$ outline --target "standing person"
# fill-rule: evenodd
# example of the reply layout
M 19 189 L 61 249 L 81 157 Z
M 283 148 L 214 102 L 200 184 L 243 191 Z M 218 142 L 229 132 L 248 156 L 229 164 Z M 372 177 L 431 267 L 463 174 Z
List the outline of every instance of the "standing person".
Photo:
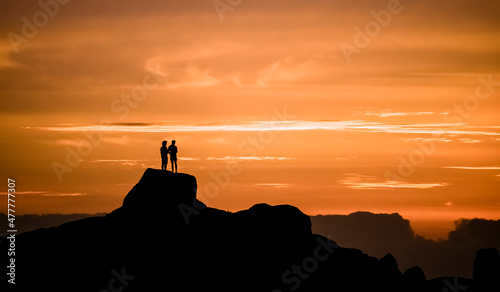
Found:
M 162 163 L 161 169 L 163 170 L 167 170 L 168 158 L 168 148 L 166 147 L 167 143 L 167 141 L 163 141 L 162 144 L 162 148 L 161 146 L 160 151 Z
M 175 146 L 176 141 L 174 140 L 172 140 L 172 144 L 168 147 L 168 153 L 170 154 L 170 158 L 171 162 L 172 172 L 174 172 L 174 163 L 175 165 L 175 173 L 177 173 L 177 155 L 178 149 L 177 151 L 177 146 Z

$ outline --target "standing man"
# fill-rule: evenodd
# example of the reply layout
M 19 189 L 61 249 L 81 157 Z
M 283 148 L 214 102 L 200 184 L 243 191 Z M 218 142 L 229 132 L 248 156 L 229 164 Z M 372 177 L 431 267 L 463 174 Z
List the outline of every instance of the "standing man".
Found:
M 174 172 L 174 163 L 175 165 L 175 173 L 177 173 L 177 155 L 178 149 L 177 151 L 177 146 L 175 146 L 176 141 L 174 140 L 172 140 L 172 144 L 168 147 L 168 153 L 170 154 L 170 158 L 172 167 L 172 172 Z
M 168 148 L 166 147 L 167 143 L 167 141 L 163 141 L 162 144 L 162 148 L 161 146 L 160 151 L 162 163 L 161 169 L 163 170 L 167 170 L 168 158 Z

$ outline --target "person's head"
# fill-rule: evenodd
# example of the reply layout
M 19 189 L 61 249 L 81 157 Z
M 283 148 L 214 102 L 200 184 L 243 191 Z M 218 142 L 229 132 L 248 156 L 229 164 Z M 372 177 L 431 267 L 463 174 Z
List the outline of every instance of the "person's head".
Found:
M 168 141 L 163 141 L 162 144 L 164 146 L 166 146 L 167 142 Z
M 172 140 L 172 144 L 175 145 L 176 141 L 174 140 Z

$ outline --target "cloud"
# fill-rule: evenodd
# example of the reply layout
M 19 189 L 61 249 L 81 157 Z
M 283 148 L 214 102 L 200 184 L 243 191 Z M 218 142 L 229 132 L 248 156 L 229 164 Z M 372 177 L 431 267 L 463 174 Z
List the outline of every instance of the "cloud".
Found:
M 27 196 L 34 197 L 32 196 L 47 197 L 76 197 L 88 195 L 85 193 L 81 193 L 77 192 L 73 193 L 62 193 L 50 191 L 23 191 L 21 192 L 16 192 L 15 195 Z M 0 193 L 0 195 L 5 195 L 6 197 L 7 193 Z
M 427 240 L 415 234 L 408 221 L 398 214 L 375 214 L 367 212 L 358 212 L 347 215 L 325 215 L 311 216 L 313 232 L 325 236 L 329 236 L 341 246 L 357 248 L 368 254 L 379 258 L 390 252 L 395 257 L 402 271 L 416 265 L 420 266 L 424 271 L 428 279 L 445 276 L 453 275 L 472 278 L 472 266 L 476 251 L 481 248 L 495 248 L 500 249 L 500 220 L 470 219 L 463 219 L 455 222 L 455 231 L 450 232 L 447 239 L 439 241 Z
M 201 159 L 198 157 L 180 157 L 182 158 L 177 158 L 183 161 L 198 161 Z
M 437 142 L 450 142 L 454 141 L 453 139 L 441 137 L 431 138 L 420 138 L 416 137 L 418 138 L 402 138 L 400 139 L 404 142 L 412 142 L 419 141 L 426 142 L 430 141 Z
M 40 191 L 20 191 L 22 192 L 17 192 L 14 194 L 19 195 L 33 195 L 44 194 L 48 192 Z M 3 195 L 7 195 L 7 193 L 3 192 L 1 193 L 0 194 Z
M 258 184 L 254 184 L 254 186 L 263 187 L 269 187 L 278 189 L 289 188 L 296 186 L 294 185 L 296 184 L 284 183 L 256 183 Z
M 109 125 L 113 126 L 117 126 L 134 127 L 145 127 L 150 126 L 155 124 L 149 123 L 140 123 L 136 122 L 134 123 L 110 123 Z
M 275 160 L 279 161 L 292 160 L 296 158 L 291 157 L 256 157 L 242 156 L 238 157 L 234 156 L 226 156 L 224 157 L 207 157 L 206 160 L 211 161 L 268 161 Z
M 500 248 L 500 220 L 488 220 L 475 218 L 473 219 L 461 219 L 455 222 L 455 230 L 450 232 L 448 236 L 448 241 L 461 245 L 467 244 L 482 245 Z
M 369 111 L 362 111 L 354 112 L 352 113 L 356 116 L 376 116 L 381 118 L 394 117 L 402 117 L 415 116 L 428 115 L 432 115 L 436 113 L 434 112 L 393 112 L 393 111 L 389 109 L 390 110 L 385 110 L 377 112 Z
M 276 61 L 268 67 L 261 70 L 257 74 L 256 84 L 263 86 L 270 84 L 284 84 L 315 83 L 324 78 L 334 73 L 335 66 L 332 66 L 330 58 L 327 58 L 315 56 L 301 55 L 303 56 L 291 56 L 280 59 Z
M 151 164 L 155 161 L 153 161 L 146 159 L 97 159 L 93 160 L 90 160 L 90 163 L 100 164 L 117 165 L 128 167 L 132 167 L 137 166 L 144 167 L 142 168 L 149 167 L 153 168 L 157 166 Z M 184 156 L 179 158 L 179 160 L 184 161 L 199 161 L 202 159 L 198 157 L 184 157 Z
M 189 87 L 193 88 L 198 87 L 205 87 L 214 86 L 220 84 L 222 81 L 215 77 L 210 71 L 210 69 L 203 69 L 196 66 L 192 64 L 187 64 L 185 68 L 177 69 L 169 71 L 162 74 L 164 77 L 168 77 L 166 84 L 167 87 L 171 89 L 176 89 L 184 87 Z
M 126 159 L 95 159 L 97 160 L 92 160 L 89 162 L 94 163 L 114 164 L 116 164 L 124 166 L 133 166 L 144 165 L 145 162 L 149 162 L 149 160 L 145 159 L 134 160 Z
M 410 124 L 406 125 L 396 124 L 389 124 L 371 121 L 355 120 L 333 121 L 319 121 L 292 120 L 288 121 L 256 121 L 235 123 L 213 124 L 179 124 L 175 125 L 155 124 L 135 125 L 121 124 L 99 125 L 60 125 L 44 127 L 23 127 L 27 129 L 46 131 L 73 132 L 90 131 L 121 132 L 139 133 L 146 132 L 152 133 L 163 132 L 200 132 L 223 131 L 233 131 L 237 132 L 270 130 L 275 131 L 307 131 L 318 130 L 381 133 L 407 134 L 444 135 L 496 136 L 500 136 L 500 131 L 495 131 L 477 130 L 473 127 L 468 127 L 461 129 L 457 128 L 457 124 L 443 123 L 419 124 Z
M 465 138 L 462 138 L 458 139 L 460 142 L 468 144 L 475 144 L 483 142 L 481 141 L 483 140 L 473 139 Z
M 49 139 L 42 141 L 42 143 L 68 146 L 72 146 L 76 147 L 81 145 L 82 141 L 81 138 L 76 138 L 72 139 Z M 105 143 L 113 144 L 118 145 L 126 145 L 130 144 L 130 140 L 129 137 L 125 136 L 112 137 L 104 136 L 102 142 Z M 27 129 L 32 129 L 29 127 L 27 127 Z M 97 134 L 97 129 L 96 132 Z
M 395 181 L 377 181 L 376 177 L 357 174 L 347 174 L 345 178 L 338 180 L 338 183 L 345 185 L 349 188 L 353 189 L 364 190 L 389 189 L 427 189 L 447 186 L 448 184 L 443 182 L 427 183 L 411 183 Z
M 62 88 L 97 91 L 108 88 L 138 85 L 147 67 L 153 67 L 158 64 L 169 78 L 165 85 L 172 88 L 205 87 L 233 82 L 237 84 L 292 84 L 311 83 L 325 85 L 359 85 L 358 80 L 377 75 L 387 80 L 394 79 L 430 77 L 434 79 L 451 76 L 454 80 L 474 77 L 470 64 L 474 64 L 484 72 L 493 71 L 498 44 L 494 41 L 496 20 L 492 17 L 499 8 L 499 4 L 483 3 L 472 6 L 463 0 L 453 3 L 454 9 L 449 9 L 450 4 L 420 3 L 406 6 L 397 26 L 393 26 L 371 42 L 369 48 L 370 54 L 363 53 L 364 65 L 347 67 L 338 46 L 343 41 L 351 42 L 355 36 L 354 26 L 364 27 L 372 10 L 378 10 L 388 4 L 383 0 L 354 4 L 347 2 L 283 2 L 255 1 L 241 6 L 227 15 L 228 21 L 222 25 L 211 3 L 166 1 L 137 4 L 131 0 L 106 2 L 90 0 L 61 6 L 60 11 L 35 37 L 21 47 L 20 53 L 14 55 L 9 41 L 5 38 L 0 43 L 0 62 L 7 70 L 4 75 L 17 88 L 32 91 L 36 81 L 51 88 L 51 93 Z M 21 35 L 23 17 L 31 18 L 41 8 L 33 1 L 8 1 L 2 9 L 0 30 L 5 37 L 10 31 Z M 11 79 L 14 71 L 9 64 L 19 64 L 27 68 L 26 72 Z M 62 101 L 74 105 L 75 99 L 86 100 L 87 95 Z M 462 20 L 464 11 L 469 12 L 466 24 Z M 421 42 L 423 34 L 429 41 Z M 39 97 L 33 96 L 30 101 L 35 102 Z M 344 82 L 350 76 L 350 81 Z
M 170 89 L 177 89 L 187 87 L 195 88 L 200 87 L 207 87 L 231 83 L 242 86 L 239 76 L 248 74 L 241 70 L 242 62 L 241 54 L 248 49 L 247 45 L 227 40 L 223 40 L 217 41 L 209 40 L 203 43 L 189 44 L 174 52 L 167 54 L 163 53 L 150 57 L 146 62 L 146 68 L 159 68 L 158 72 L 165 80 L 165 86 Z M 229 58 L 232 62 L 226 62 Z
M 441 168 L 450 169 L 454 169 L 471 170 L 500 170 L 500 167 L 498 166 L 446 166 Z
M 83 193 L 61 193 L 47 192 L 49 193 L 41 194 L 41 196 L 50 197 L 75 197 L 84 196 L 87 194 Z

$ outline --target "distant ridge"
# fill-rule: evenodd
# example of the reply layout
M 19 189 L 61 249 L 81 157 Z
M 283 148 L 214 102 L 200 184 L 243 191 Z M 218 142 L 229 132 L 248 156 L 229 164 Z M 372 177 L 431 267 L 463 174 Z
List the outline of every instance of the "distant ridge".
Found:
M 496 249 L 480 250 L 474 264 L 474 280 L 452 277 L 427 281 L 422 270 L 416 267 L 400 273 L 396 259 L 389 254 L 379 259 L 370 256 L 357 249 L 339 247 L 333 240 L 311 233 L 311 219 L 294 206 L 258 204 L 246 210 L 233 213 L 207 207 L 196 199 L 196 179 L 191 175 L 148 169 L 125 198 L 121 207 L 102 217 L 92 217 L 66 223 L 56 227 L 36 230 L 18 235 L 16 239 L 16 286 L 3 281 L 2 285 L 9 291 L 164 291 L 172 290 L 195 291 L 440 291 L 449 288 L 449 283 L 466 287 L 464 291 L 487 291 L 482 289 L 498 288 L 496 273 L 500 266 L 500 258 Z M 3 251 L 8 249 L 8 241 L 2 239 L 1 246 Z M 2 265 L 2 274 L 6 275 L 6 265 Z M 2 252 L 2 260 L 6 262 L 6 252 Z
M 500 249 L 500 220 L 472 219 L 463 219 L 455 221 L 455 230 L 449 232 L 447 238 L 435 241 L 426 239 L 414 233 L 409 221 L 396 213 L 390 214 L 377 214 L 366 212 L 357 212 L 347 215 L 325 215 L 311 216 L 312 229 L 314 233 L 326 236 L 331 234 L 339 245 L 363 250 L 367 254 L 380 258 L 389 252 L 397 259 L 400 269 L 404 270 L 416 265 L 420 266 L 425 272 L 427 279 L 452 275 L 469 278 L 473 276 L 472 264 L 477 250 L 484 248 L 493 248 Z

